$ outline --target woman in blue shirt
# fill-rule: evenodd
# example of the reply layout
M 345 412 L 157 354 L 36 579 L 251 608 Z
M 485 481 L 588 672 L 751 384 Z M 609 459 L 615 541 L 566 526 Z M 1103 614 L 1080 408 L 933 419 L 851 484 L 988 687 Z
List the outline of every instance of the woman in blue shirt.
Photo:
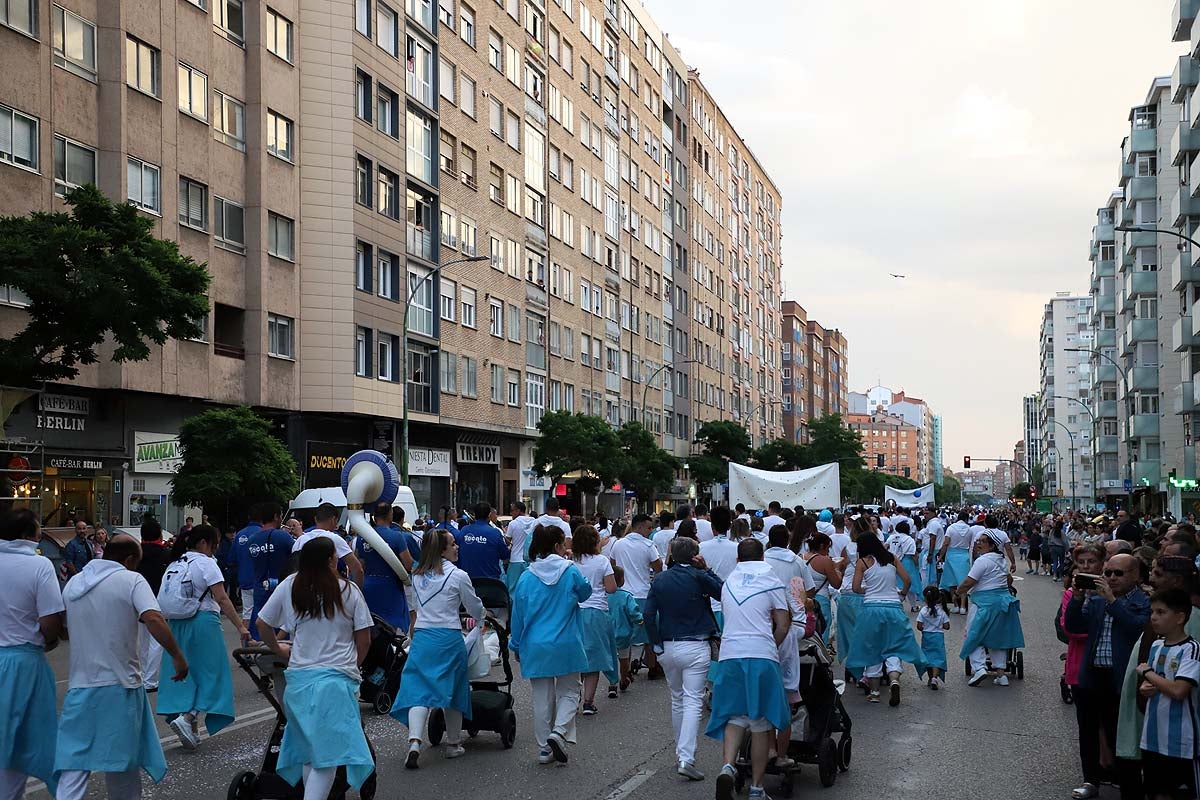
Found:
M 531 681 L 534 732 L 539 748 L 538 763 L 567 762 L 566 742 L 575 743 L 575 718 L 580 702 L 580 673 L 588 669 L 579 604 L 591 598 L 592 586 L 576 565 L 566 558 L 565 536 L 558 526 L 536 526 L 529 552 L 532 563 L 519 579 L 513 598 L 510 647 L 520 663 L 522 675 Z

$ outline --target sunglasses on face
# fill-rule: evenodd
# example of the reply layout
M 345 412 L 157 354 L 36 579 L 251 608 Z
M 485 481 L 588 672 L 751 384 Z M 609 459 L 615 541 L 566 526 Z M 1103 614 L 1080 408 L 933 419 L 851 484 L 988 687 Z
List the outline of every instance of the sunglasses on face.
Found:
M 1122 577 L 1126 574 L 1124 570 L 1110 569 L 1105 569 L 1102 574 L 1106 577 Z

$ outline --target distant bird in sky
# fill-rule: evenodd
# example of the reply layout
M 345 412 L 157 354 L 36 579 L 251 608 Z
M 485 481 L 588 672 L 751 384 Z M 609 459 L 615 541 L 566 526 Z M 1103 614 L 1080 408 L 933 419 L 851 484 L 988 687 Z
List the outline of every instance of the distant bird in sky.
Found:
M 890 276 L 894 278 L 903 279 L 907 276 L 904 275 L 891 273 L 889 273 Z

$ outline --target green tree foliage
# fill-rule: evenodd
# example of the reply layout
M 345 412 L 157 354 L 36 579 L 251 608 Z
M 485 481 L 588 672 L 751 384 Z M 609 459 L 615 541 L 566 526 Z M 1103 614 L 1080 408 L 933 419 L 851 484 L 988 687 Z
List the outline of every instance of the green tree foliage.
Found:
M 751 439 L 745 428 L 740 423 L 729 421 L 710 421 L 702 424 L 696 432 L 695 443 L 701 445 L 702 451 L 700 455 L 688 457 L 688 463 L 691 479 L 702 489 L 728 480 L 728 463 L 746 464 L 749 459 L 752 451 Z
M 1032 473 L 1030 482 L 1033 486 L 1038 488 L 1040 494 L 1044 489 L 1044 467 L 1040 464 L 1036 464 L 1031 471 Z
M 622 464 L 621 444 L 612 428 L 603 420 L 594 416 L 561 411 L 544 414 L 538 425 L 540 434 L 533 451 L 533 468 L 539 475 L 548 476 L 555 482 L 574 471 L 581 474 L 575 485 L 585 494 L 595 494 L 600 488 L 616 480 Z
M 1022 499 L 1026 500 L 1030 499 L 1030 484 L 1027 482 L 1022 482 L 1015 485 L 1009 493 L 1009 497 L 1015 499 Z
M 778 439 L 766 443 L 754 450 L 751 456 L 751 463 L 755 468 L 771 471 L 790 471 L 809 467 L 810 456 L 806 447 L 792 442 L 786 439 Z
M 935 497 L 936 501 L 939 505 L 950 504 L 958 505 L 961 487 L 959 480 L 951 476 L 947 475 L 943 479 L 943 484 L 935 486 Z
M 216 516 L 228 509 L 241 509 L 252 503 L 267 500 L 286 502 L 296 494 L 299 484 L 296 463 L 283 443 L 272 434 L 271 423 L 245 406 L 208 410 L 189 419 L 181 426 L 179 436 L 182 453 L 182 464 L 172 480 L 172 496 L 177 504 L 199 506 Z
M 625 489 L 634 491 L 641 502 L 651 501 L 657 493 L 666 491 L 672 485 L 674 476 L 679 467 L 679 460 L 658 445 L 656 437 L 637 422 L 629 422 L 617 431 L 622 457 L 618 477 Z
M 810 466 L 838 462 L 843 470 L 862 466 L 862 442 L 860 434 L 856 431 L 847 427 L 841 414 L 830 414 L 811 420 L 808 425 L 809 441 L 807 446 Z
M 151 343 L 162 345 L 167 339 L 197 337 L 203 332 L 197 321 L 207 314 L 210 277 L 206 267 L 180 254 L 176 243 L 152 236 L 153 221 L 137 212 L 130 203 L 113 204 L 92 184 L 70 190 L 65 198 L 71 212 L 35 212 L 23 217 L 0 217 L 0 285 L 13 286 L 31 299 L 25 327 L 13 336 L 0 340 L 0 379 L 12 386 L 32 386 L 45 381 L 69 380 L 77 376 L 80 366 L 98 362 L 97 347 L 110 338 L 114 362 L 147 360 Z

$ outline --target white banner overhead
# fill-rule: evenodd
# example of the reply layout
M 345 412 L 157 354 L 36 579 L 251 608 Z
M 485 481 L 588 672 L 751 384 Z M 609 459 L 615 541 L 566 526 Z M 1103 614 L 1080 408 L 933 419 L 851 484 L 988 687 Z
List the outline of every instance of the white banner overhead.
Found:
M 935 504 L 935 498 L 934 484 L 930 483 L 912 490 L 903 490 L 885 486 L 885 504 L 893 500 L 898 507 L 916 507 Z
M 785 507 L 803 506 L 807 509 L 824 508 L 837 508 L 840 504 L 840 470 L 837 462 L 809 469 L 789 472 L 776 472 L 757 469 L 743 465 L 729 463 L 729 504 L 733 506 L 740 502 L 750 509 L 765 509 L 771 501 L 776 501 Z

